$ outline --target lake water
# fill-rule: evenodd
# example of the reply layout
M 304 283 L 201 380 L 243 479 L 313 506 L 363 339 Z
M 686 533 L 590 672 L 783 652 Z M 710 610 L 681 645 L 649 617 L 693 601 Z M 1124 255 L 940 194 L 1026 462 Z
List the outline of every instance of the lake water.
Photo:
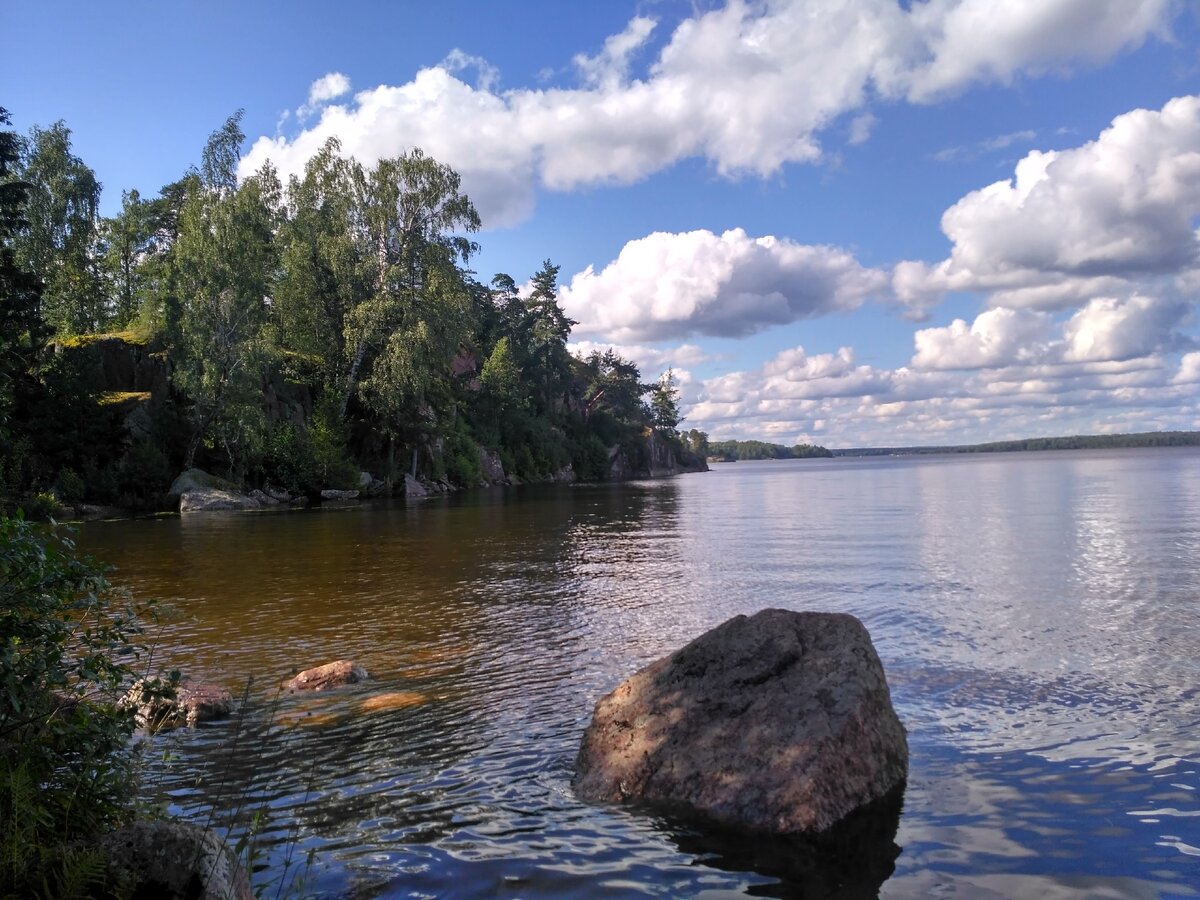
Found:
M 842 897 L 1200 897 L 1200 451 L 1191 448 L 739 463 L 669 480 L 597 486 L 525 486 L 435 499 L 416 505 L 99 523 L 85 526 L 80 543 L 119 568 L 116 580 L 174 604 L 176 617 L 157 634 L 157 661 L 247 694 L 242 717 L 158 738 L 149 780 L 176 813 L 242 835 L 256 819 L 261 850 L 255 880 L 272 887 L 308 869 L 292 896 L 766 896 L 821 895 L 843 882 Z M 574 757 L 595 700 L 635 670 L 735 614 L 766 607 L 850 612 L 866 623 L 886 668 L 896 708 L 910 735 L 910 775 L 897 828 L 864 850 L 872 861 L 813 862 L 789 846 L 730 840 L 683 821 L 578 803 L 568 786 Z M 365 664 L 375 679 L 334 694 L 274 700 L 274 687 L 294 671 L 345 656 Z

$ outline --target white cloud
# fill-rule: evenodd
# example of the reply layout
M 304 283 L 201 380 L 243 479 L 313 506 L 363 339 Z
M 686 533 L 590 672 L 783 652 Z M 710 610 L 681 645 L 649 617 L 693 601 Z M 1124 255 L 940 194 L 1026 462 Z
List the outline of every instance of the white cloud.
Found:
M 875 116 L 869 113 L 864 113 L 855 117 L 851 122 L 847 141 L 852 145 L 858 145 L 864 143 L 868 140 L 873 129 L 878 120 Z
M 1062 322 L 1049 313 L 998 308 L 982 312 L 970 326 L 960 319 L 943 328 L 922 329 L 915 334 L 913 364 L 891 370 L 857 363 L 851 347 L 814 355 L 799 347 L 783 351 L 757 369 L 732 372 L 695 383 L 683 411 L 691 426 L 707 431 L 711 437 L 778 439 L 785 436 L 821 433 L 822 442 L 834 447 L 929 445 L 976 442 L 1043 435 L 1200 428 L 1200 354 L 1178 329 L 1187 322 L 1189 303 L 1137 296 L 1128 299 L 1098 298 Z M 1171 358 L 1186 350 L 1176 365 Z
M 972 160 L 977 158 L 982 154 L 1004 149 L 1015 143 L 1028 143 L 1034 140 L 1037 135 L 1036 131 L 1030 130 L 1022 130 L 992 137 L 970 145 L 962 145 L 946 148 L 933 154 L 934 159 L 941 162 L 948 162 Z
M 1160 350 L 1171 350 L 1180 340 L 1174 331 L 1183 321 L 1189 310 L 1188 304 L 1141 296 L 1135 296 L 1124 301 L 1108 298 L 1099 298 L 1091 301 L 1068 321 L 1063 332 L 1068 345 L 1063 359 L 1069 361 L 1121 360 L 1150 355 Z
M 349 92 L 351 87 L 350 79 L 341 72 L 331 72 L 313 82 L 310 87 L 307 102 L 296 111 L 297 119 L 303 120 L 315 112 L 320 106 Z
M 1182 357 L 1179 369 L 1172 379 L 1172 384 L 1193 384 L 1200 383 L 1200 352 L 1195 351 L 1186 354 Z
M 1033 362 L 1045 357 L 1049 346 L 1051 321 L 1046 314 L 1004 309 L 993 309 L 980 314 L 969 328 L 963 319 L 956 319 L 950 326 L 918 330 L 914 337 L 916 352 L 912 361 L 913 368 L 936 370 L 975 369 Z
M 752 238 L 739 228 L 718 235 L 706 230 L 683 233 L 656 233 L 627 243 L 616 259 L 598 273 L 591 266 L 576 275 L 561 290 L 560 301 L 568 314 L 579 322 L 576 334 L 601 335 L 616 341 L 661 340 L 699 334 L 739 338 L 771 326 L 858 307 L 866 298 L 887 292 L 887 273 L 862 267 L 849 253 L 834 247 L 804 245 L 771 236 Z
M 911 365 L 918 370 L 977 370 L 1041 364 L 1058 365 L 1072 363 L 1116 363 L 1181 349 L 1192 343 L 1178 331 L 1189 316 L 1190 304 L 1177 300 L 1136 295 L 1129 298 L 1094 298 L 1063 323 L 1056 323 L 1049 313 L 999 307 L 982 312 L 969 327 L 963 319 L 957 319 L 949 326 L 918 330 L 914 335 L 915 354 Z
M 579 87 L 496 91 L 494 75 L 483 76 L 474 88 L 455 77 L 467 58 L 453 52 L 442 65 L 419 71 L 408 83 L 360 92 L 350 104 L 327 108 L 317 124 L 291 138 L 259 137 L 245 157 L 242 171 L 254 171 L 269 157 L 285 175 L 297 172 L 327 137 L 338 136 L 347 152 L 368 163 L 417 146 L 457 170 L 489 227 L 513 223 L 529 213 L 536 182 L 559 191 L 593 184 L 634 182 L 687 157 L 704 157 L 723 175 L 771 174 L 785 164 L 819 160 L 818 134 L 842 115 L 862 108 L 871 94 L 923 102 L 982 81 L 1008 82 L 1022 72 L 1039 72 L 1101 61 L 1164 31 L 1177 9 L 1170 0 L 1146 0 L 1133 6 L 1126 0 L 1020 0 L 998 8 L 986 0 L 932 0 L 905 8 L 893 0 L 731 0 L 723 7 L 683 19 L 641 77 L 632 76 L 634 55 L 651 41 L 654 20 L 637 16 L 593 57 L 581 53 L 574 61 L 584 81 Z M 327 102 L 341 81 L 315 91 L 310 103 Z M 867 119 L 860 117 L 850 136 L 865 138 Z
M 1071 0 L 1009 0 L 999 7 L 991 0 L 935 0 L 914 4 L 910 20 L 920 35 L 918 52 L 928 56 L 926 64 L 914 66 L 905 80 L 910 100 L 927 100 L 959 90 L 965 82 L 982 81 L 1006 84 L 1022 73 L 1038 74 L 1065 70 L 1076 64 L 1098 64 L 1124 50 L 1138 46 L 1151 34 L 1165 35 L 1165 26 L 1178 7 L 1173 0 L 1075 2 Z
M 1200 212 L 1200 95 L 1171 99 L 1160 111 L 1138 109 L 1117 117 L 1097 139 L 1072 150 L 1031 152 L 1017 164 L 1014 179 L 995 183 L 965 196 L 944 213 L 941 227 L 954 246 L 949 258 L 936 266 L 907 262 L 896 267 L 893 278 L 897 296 L 918 308 L 929 305 L 930 298 L 945 290 L 992 290 L 991 304 L 1063 309 L 1095 296 L 1098 289 L 1112 289 L 1122 281 L 1139 282 L 1188 272 L 1200 257 L 1200 241 L 1194 224 Z
M 615 89 L 626 81 L 632 54 L 645 45 L 657 24 L 654 19 L 639 16 L 632 19 L 623 31 L 606 39 L 603 49 L 596 57 L 578 53 L 574 58 L 573 62 L 586 84 L 607 89 Z

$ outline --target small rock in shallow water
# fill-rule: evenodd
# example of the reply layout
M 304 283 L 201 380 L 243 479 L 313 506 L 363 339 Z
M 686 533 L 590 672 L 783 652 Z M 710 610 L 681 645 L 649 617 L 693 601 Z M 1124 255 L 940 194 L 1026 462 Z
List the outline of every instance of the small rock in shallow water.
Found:
M 365 669 L 350 660 L 338 660 L 327 664 L 302 671 L 281 685 L 281 689 L 288 692 L 305 691 L 318 691 L 355 683 L 366 680 L 370 677 Z
M 366 699 L 362 703 L 360 709 L 365 712 L 406 708 L 421 705 L 429 701 L 427 695 L 413 691 L 401 691 L 381 694 Z
M 232 712 L 234 700 L 232 693 L 218 685 L 195 682 L 185 682 L 176 687 L 175 698 L 147 697 L 144 690 L 146 682 L 139 680 L 130 688 L 122 702 L 125 706 L 133 706 L 136 710 L 138 726 L 159 730 L 185 725 L 191 727 L 201 722 L 224 718 Z

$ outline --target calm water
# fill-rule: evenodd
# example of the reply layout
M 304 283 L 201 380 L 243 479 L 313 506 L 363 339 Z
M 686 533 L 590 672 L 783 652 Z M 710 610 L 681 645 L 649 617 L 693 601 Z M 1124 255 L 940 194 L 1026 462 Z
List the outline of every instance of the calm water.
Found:
M 244 718 L 155 739 L 172 755 L 150 772 L 176 813 L 242 834 L 258 810 L 263 848 L 257 882 L 274 884 L 314 853 L 301 894 L 321 896 L 789 896 L 830 886 L 840 877 L 797 862 L 787 847 L 733 843 L 682 822 L 577 803 L 568 787 L 573 759 L 594 701 L 633 671 L 732 615 L 769 606 L 851 612 L 866 622 L 887 670 L 896 707 L 909 732 L 912 765 L 891 864 L 886 833 L 882 868 L 850 863 L 855 878 L 842 896 L 1075 897 L 1200 897 L 1200 455 L 1191 449 L 741 463 L 671 480 L 608 486 L 532 486 L 404 505 L 307 512 L 220 515 L 88 525 L 81 543 L 119 567 L 118 580 L 175 605 L 177 615 L 159 634 L 159 660 L 249 695 Z M 376 679 L 340 693 L 272 701 L 279 678 L 340 656 L 362 661 Z

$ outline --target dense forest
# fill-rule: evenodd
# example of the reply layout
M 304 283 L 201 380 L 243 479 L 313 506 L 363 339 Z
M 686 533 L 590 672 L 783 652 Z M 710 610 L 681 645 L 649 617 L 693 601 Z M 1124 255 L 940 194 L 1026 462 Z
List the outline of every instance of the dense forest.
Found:
M 566 349 L 573 324 L 557 301 L 557 266 L 548 261 L 522 285 L 505 273 L 481 283 L 470 268 L 481 220 L 454 171 L 416 149 L 369 167 L 344 156 L 332 138 L 308 163 L 302 175 L 283 182 L 270 164 L 242 180 L 236 176 L 244 137 L 238 112 L 212 134 L 195 165 L 151 198 L 126 190 L 116 215 L 100 216 L 101 183 L 72 149 L 70 129 L 62 122 L 27 133 L 0 129 L 0 497 L 7 506 L 83 502 L 155 508 L 180 470 L 196 466 L 246 487 L 268 486 L 312 496 L 324 488 L 355 488 L 367 470 L 389 488 L 408 474 L 461 487 L 479 485 L 485 460 L 498 457 L 509 480 L 601 479 L 655 469 L 653 453 L 702 468 L 678 435 L 678 393 L 671 373 L 648 385 L 635 365 L 610 349 L 578 359 Z
M 808 444 L 797 444 L 789 447 L 782 445 L 754 440 L 728 440 L 705 443 L 707 458 L 723 461 L 821 458 L 833 456 L 829 450 L 821 446 Z
M 852 448 L 831 451 L 833 456 L 868 456 L 891 455 L 1001 452 L 1152 447 L 1200 446 L 1200 432 L 1187 432 L 1173 431 L 1129 434 L 1085 435 L 1023 439 L 967 445 L 896 448 Z

